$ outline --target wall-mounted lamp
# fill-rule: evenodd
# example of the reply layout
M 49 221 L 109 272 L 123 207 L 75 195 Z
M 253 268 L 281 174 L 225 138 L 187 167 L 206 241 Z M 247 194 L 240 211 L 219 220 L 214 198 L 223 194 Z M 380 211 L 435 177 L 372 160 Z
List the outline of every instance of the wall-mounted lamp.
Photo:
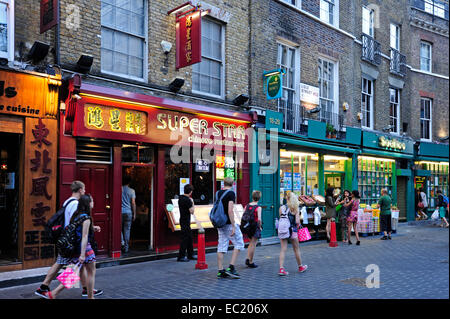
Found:
M 316 107 L 307 111 L 308 114 L 312 114 L 320 112 L 321 108 L 322 107 L 317 106 L 319 107 Z
M 43 43 L 39 41 L 35 41 L 28 54 L 28 58 L 32 60 L 33 64 L 35 64 L 39 62 L 44 59 L 47 55 L 50 47 L 50 45 Z
M 181 78 L 175 78 L 169 85 L 169 90 L 172 92 L 177 93 L 181 88 L 184 84 L 185 80 Z
M 349 104 L 346 102 L 344 102 L 343 105 L 343 111 L 347 111 L 349 108 Z
M 233 104 L 237 106 L 241 106 L 246 103 L 249 99 L 249 96 L 246 94 L 241 94 L 235 98 L 232 102 Z
M 362 114 L 363 113 L 359 112 L 358 111 L 357 116 L 358 121 L 361 121 L 362 119 Z
M 162 42 L 160 43 L 164 53 L 167 55 L 171 51 L 172 45 L 170 42 L 163 40 L 164 41 L 160 41 Z
M 93 63 L 93 56 L 89 55 L 81 55 L 77 63 L 77 68 L 80 72 L 85 74 L 89 72 Z

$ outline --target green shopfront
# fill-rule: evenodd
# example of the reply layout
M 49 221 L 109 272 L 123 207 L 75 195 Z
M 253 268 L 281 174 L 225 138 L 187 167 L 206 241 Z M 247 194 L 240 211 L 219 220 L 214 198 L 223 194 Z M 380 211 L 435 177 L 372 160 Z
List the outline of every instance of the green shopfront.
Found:
M 437 190 L 441 190 L 444 195 L 449 196 L 449 145 L 424 142 L 419 142 L 417 145 L 413 169 L 415 180 L 414 188 L 422 188 L 427 195 L 428 205 L 428 214 L 431 215 L 436 205 L 437 194 Z

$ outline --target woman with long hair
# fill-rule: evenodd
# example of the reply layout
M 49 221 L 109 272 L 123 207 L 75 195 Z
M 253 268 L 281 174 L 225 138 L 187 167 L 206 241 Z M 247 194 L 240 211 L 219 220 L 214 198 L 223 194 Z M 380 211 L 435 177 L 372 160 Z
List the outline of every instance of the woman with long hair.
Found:
M 299 242 L 297 231 L 300 225 L 299 202 L 296 193 L 290 193 L 287 200 L 287 204 L 280 207 L 279 212 L 280 218 L 287 213 L 291 226 L 292 232 L 290 237 L 285 239 L 280 239 L 281 245 L 281 249 L 279 259 L 279 263 L 280 269 L 278 274 L 281 276 L 285 276 L 289 274 L 284 267 L 285 254 L 287 249 L 288 239 L 290 239 L 294 252 L 298 266 L 299 272 L 304 272 L 309 267 L 306 265 L 302 265 L 300 253 Z
M 343 195 L 343 196 L 337 203 L 338 205 L 342 205 L 342 207 L 339 212 L 339 220 L 341 227 L 342 241 L 345 243 L 349 242 L 348 241 L 347 234 L 348 236 L 347 223 L 347 219 L 350 209 L 344 205 L 347 204 L 351 201 L 351 192 L 348 190 L 344 190 Z
M 74 223 L 82 218 L 85 220 L 76 228 L 76 234 L 78 246 L 77 253 L 70 259 L 70 264 L 74 264 L 81 263 L 80 277 L 83 279 L 82 281 L 87 284 L 87 294 L 89 299 L 94 299 L 93 290 L 95 279 L 95 275 L 96 269 L 95 265 L 96 259 L 94 250 L 91 246 L 91 242 L 93 242 L 94 230 L 91 218 L 91 210 L 93 207 L 93 201 L 91 195 L 82 195 L 79 200 L 77 211 L 73 215 L 69 223 Z M 57 288 L 49 293 L 49 298 L 53 300 L 65 287 L 61 283 Z
M 331 222 L 332 220 L 333 222 L 336 217 L 336 203 L 334 199 L 334 189 L 333 187 L 329 187 L 326 191 L 325 201 L 326 211 L 326 216 L 327 222 L 326 226 L 327 240 L 328 244 L 330 242 L 330 238 Z
M 352 226 L 353 226 L 357 242 L 356 241 L 356 245 L 360 245 L 360 241 L 358 231 L 357 232 L 358 213 L 360 198 L 359 191 L 357 190 L 353 190 L 351 196 L 351 201 L 350 201 L 346 204 L 344 204 L 344 207 L 346 207 L 350 209 L 349 215 L 347 218 L 348 240 L 349 245 L 351 245 L 352 244 L 351 239 L 351 232 Z

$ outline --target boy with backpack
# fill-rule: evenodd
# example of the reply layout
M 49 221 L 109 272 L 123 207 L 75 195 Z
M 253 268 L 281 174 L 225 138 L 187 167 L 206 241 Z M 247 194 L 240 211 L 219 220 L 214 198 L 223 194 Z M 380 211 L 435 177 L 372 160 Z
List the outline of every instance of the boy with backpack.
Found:
M 63 204 L 62 208 L 64 213 L 64 224 L 55 226 L 53 228 L 57 227 L 62 226 L 63 229 L 69 225 L 72 216 L 77 209 L 78 205 L 78 201 L 81 196 L 85 194 L 85 184 L 80 181 L 75 181 L 70 185 L 72 193 L 71 197 L 66 200 Z M 58 255 L 55 263 L 49 270 L 44 280 L 39 288 L 35 292 L 35 294 L 41 297 L 48 299 L 48 293 L 50 290 L 49 286 L 51 282 L 56 276 L 62 267 L 69 264 L 70 258 L 64 258 L 58 252 Z M 101 290 L 94 290 L 94 295 L 97 296 L 102 294 L 104 292 Z M 85 284 L 83 287 L 82 296 L 87 296 L 87 290 Z M 94 226 L 95 231 L 100 231 L 100 227 Z M 52 232 L 52 236 L 57 236 Z M 59 238 L 54 238 L 55 241 Z M 60 209 L 57 214 L 61 212 Z M 49 222 L 54 218 L 52 217 Z M 61 234 L 58 231 L 57 234 Z M 58 220 L 59 222 L 62 220 Z
M 440 226 L 441 227 L 449 228 L 449 224 L 446 218 L 448 214 L 447 209 L 448 203 L 449 205 L 449 200 L 447 196 L 443 195 L 441 190 L 437 190 L 437 192 L 438 197 L 436 207 L 438 208 L 439 212 L 439 217 L 441 218 L 442 222 Z
M 241 223 L 240 227 L 243 234 L 247 235 L 250 240 L 247 252 L 247 258 L 245 263 L 248 268 L 257 268 L 257 265 L 253 261 L 254 254 L 256 246 L 258 240 L 261 236 L 261 228 L 262 220 L 261 218 L 262 208 L 257 204 L 261 197 L 261 192 L 256 190 L 252 192 L 252 202 L 248 204 L 241 219 Z
M 240 228 L 235 226 L 234 213 L 234 204 L 236 200 L 236 196 L 232 188 L 234 182 L 232 178 L 227 177 L 224 181 L 224 190 L 219 190 L 216 194 L 216 201 L 210 215 L 211 221 L 218 232 L 218 246 L 217 255 L 218 271 L 217 278 L 225 278 L 229 277 L 239 279 L 240 277 L 234 266 L 240 251 L 244 249 L 244 243 L 242 234 Z M 229 266 L 227 269 L 223 268 L 223 261 L 224 255 L 228 250 L 229 240 L 233 242 L 234 248 Z

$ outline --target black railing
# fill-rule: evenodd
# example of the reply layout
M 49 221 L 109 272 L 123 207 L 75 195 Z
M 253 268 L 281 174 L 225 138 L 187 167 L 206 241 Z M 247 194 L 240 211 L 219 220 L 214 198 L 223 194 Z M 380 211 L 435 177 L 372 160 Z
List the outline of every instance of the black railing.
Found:
M 327 123 L 333 125 L 334 129 L 340 131 L 343 127 L 343 116 L 333 112 L 322 110 L 318 107 L 312 109 L 306 108 L 299 104 L 291 103 L 286 101 L 280 100 L 278 104 L 278 112 L 283 113 L 284 121 L 283 128 L 285 132 L 300 134 L 307 134 L 307 128 L 306 121 L 309 119 L 315 120 Z
M 381 63 L 381 47 L 380 43 L 373 38 L 366 34 L 362 34 L 362 52 L 361 59 L 373 64 L 378 65 Z
M 390 72 L 401 76 L 405 76 L 406 74 L 407 67 L 406 66 L 406 56 L 400 53 L 398 50 L 391 48 Z

